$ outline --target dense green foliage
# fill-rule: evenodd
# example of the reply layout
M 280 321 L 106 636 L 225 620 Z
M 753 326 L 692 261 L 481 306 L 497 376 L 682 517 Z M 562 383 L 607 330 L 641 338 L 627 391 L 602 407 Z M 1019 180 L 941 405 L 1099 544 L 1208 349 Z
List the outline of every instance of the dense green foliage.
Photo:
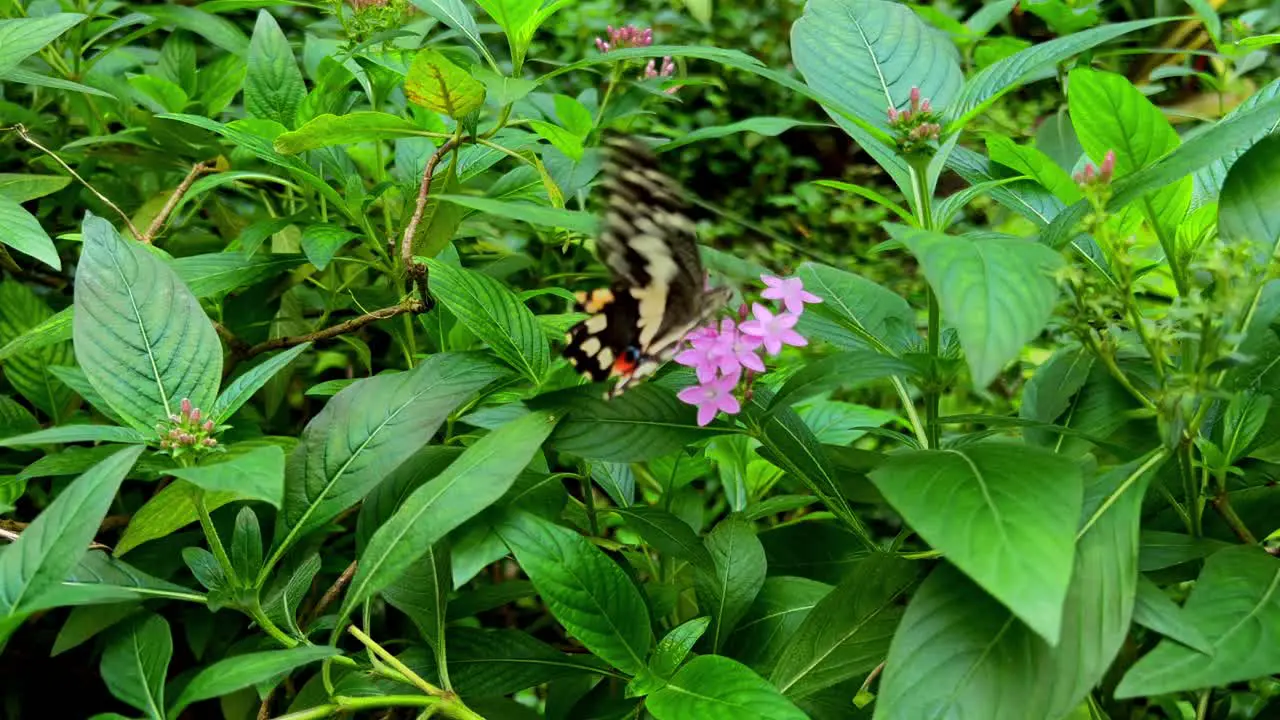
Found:
M 200 4 L 0 0 L 0 692 L 6 717 L 596 719 L 712 720 L 877 718 L 1263 720 L 1280 714 L 1280 89 L 1272 53 L 1280 12 L 1253 3 L 1038 0 L 909 5 L 888 0 L 648 0 L 206 0 Z M 580 320 L 573 293 L 607 285 L 609 273 L 593 253 L 604 132 L 642 137 L 694 196 L 704 265 L 735 297 L 707 338 L 738 340 L 730 360 L 697 344 L 649 381 L 607 401 L 560 357 L 563 333 Z

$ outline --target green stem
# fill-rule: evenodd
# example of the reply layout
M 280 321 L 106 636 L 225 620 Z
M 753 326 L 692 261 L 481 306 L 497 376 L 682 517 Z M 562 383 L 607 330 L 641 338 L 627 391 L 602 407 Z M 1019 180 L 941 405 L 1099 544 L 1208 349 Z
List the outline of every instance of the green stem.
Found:
M 623 63 L 619 62 L 614 64 L 612 73 L 604 95 L 600 103 L 595 120 L 593 124 L 598 127 L 603 118 L 607 106 L 615 87 L 621 79 L 622 69 Z
M 257 604 L 255 599 L 255 605 L 250 613 L 253 618 L 258 624 L 267 634 L 287 648 L 297 647 L 300 643 L 298 640 L 290 636 L 281 630 L 265 613 Z
M 580 477 L 581 489 L 583 497 L 583 501 L 586 508 L 590 532 L 594 536 L 600 536 L 597 512 L 594 499 L 594 492 L 591 479 L 589 473 L 582 473 Z
M 937 449 L 940 445 L 940 403 L 942 389 L 939 385 L 936 370 L 940 349 L 941 313 L 937 298 L 931 287 L 926 282 L 926 293 L 928 309 L 927 351 L 933 362 L 934 368 L 923 389 L 925 406 L 925 427 L 927 439 L 927 447 Z M 930 231 L 934 229 L 930 193 L 928 187 L 928 158 L 911 158 L 908 163 L 917 223 L 920 229 Z
M 196 493 L 195 504 L 200 524 L 212 552 L 223 571 L 226 578 L 234 585 L 239 585 L 239 580 L 221 541 L 206 505 L 204 496 L 205 491 L 201 490 Z

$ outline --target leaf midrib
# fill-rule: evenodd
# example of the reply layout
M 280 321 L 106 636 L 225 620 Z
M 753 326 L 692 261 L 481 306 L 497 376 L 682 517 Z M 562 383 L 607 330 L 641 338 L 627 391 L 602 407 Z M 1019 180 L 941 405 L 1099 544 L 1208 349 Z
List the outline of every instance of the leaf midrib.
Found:
M 152 369 L 152 376 L 159 391 L 165 417 L 173 415 L 167 393 L 163 385 L 155 356 L 139 309 L 131 285 L 125 275 L 116 252 L 112 250 L 107 250 L 127 295 L 134 314 L 134 318 L 142 338 L 147 357 Z M 124 241 L 118 238 L 116 245 L 122 245 Z

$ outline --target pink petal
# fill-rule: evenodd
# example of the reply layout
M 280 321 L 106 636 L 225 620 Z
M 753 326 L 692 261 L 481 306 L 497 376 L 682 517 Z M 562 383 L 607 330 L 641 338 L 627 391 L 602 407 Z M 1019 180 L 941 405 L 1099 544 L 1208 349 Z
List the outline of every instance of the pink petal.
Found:
M 753 303 L 753 315 L 758 322 L 763 325 L 768 325 L 774 316 L 765 306 L 759 303 Z
M 755 320 L 750 320 L 742 323 L 739 328 L 742 334 L 746 336 L 759 338 L 765 336 L 767 333 L 762 322 Z
M 775 287 L 771 287 L 761 292 L 761 297 L 773 300 L 780 300 L 784 298 L 785 294 L 782 289 Z
M 766 367 L 761 359 L 753 352 L 748 351 L 739 354 L 737 358 L 741 366 L 748 368 L 756 372 L 766 372 Z
M 702 362 L 705 353 L 698 350 L 691 349 L 683 351 L 675 356 L 674 360 L 678 364 L 689 367 L 698 367 Z
M 706 389 L 700 385 L 695 385 L 680 390 L 677 394 L 678 399 L 687 404 L 697 405 L 703 402 L 706 397 Z
M 713 363 L 707 363 L 696 366 L 696 375 L 699 382 L 704 384 L 713 382 L 717 374 L 717 365 Z
M 697 424 L 700 426 L 706 426 L 714 419 L 717 413 L 717 408 L 712 404 L 705 404 L 699 406 L 697 414 Z
M 819 304 L 823 302 L 822 298 L 802 289 L 800 297 L 805 303 L 814 304 Z
M 728 414 L 737 414 L 742 409 L 738 400 L 733 394 L 727 394 L 717 399 L 717 405 L 718 409 Z
M 760 276 L 763 283 L 771 288 L 778 287 L 783 281 L 780 277 L 765 274 Z
M 794 327 L 800 317 L 792 313 L 782 313 L 775 318 L 772 327 L 775 331 L 785 330 Z
M 764 346 L 767 353 L 772 356 L 778 355 L 782 347 L 782 342 L 778 339 L 774 337 L 764 337 Z
M 785 344 L 798 347 L 802 347 L 807 345 L 807 339 L 802 336 L 794 330 L 785 330 L 780 336 L 781 341 Z

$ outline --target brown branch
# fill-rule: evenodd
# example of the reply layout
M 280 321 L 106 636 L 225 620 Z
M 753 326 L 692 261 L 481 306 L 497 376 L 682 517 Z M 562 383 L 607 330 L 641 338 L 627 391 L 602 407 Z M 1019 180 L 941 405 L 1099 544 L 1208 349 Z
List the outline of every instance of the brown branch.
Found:
M 119 215 L 135 238 L 142 239 L 142 235 L 133 224 L 129 216 L 109 199 L 90 184 L 56 154 L 32 138 L 28 133 L 24 125 L 18 124 L 6 129 L 17 133 L 19 137 L 29 144 L 53 158 L 61 166 L 100 200 Z
M 252 346 L 242 353 L 242 358 L 246 359 L 268 351 L 296 346 L 304 343 L 325 340 L 354 331 L 373 322 L 390 318 L 409 312 L 413 313 L 422 312 L 426 306 L 418 299 L 409 299 L 397 305 L 379 309 L 327 328 L 303 335 L 271 339 Z
M 1245 544 L 1254 545 L 1259 543 L 1247 526 L 1235 512 L 1230 503 L 1227 493 L 1221 492 L 1212 499 L 1212 504 L 1215 509 L 1238 538 Z
M 194 165 L 183 180 L 171 195 L 162 209 L 139 239 L 146 244 L 152 244 L 152 242 L 176 207 L 198 177 L 214 170 L 214 165 L 202 162 Z
M 326 591 L 311 611 L 306 625 L 312 624 L 323 614 L 324 610 L 334 602 L 353 577 L 357 569 L 357 561 L 352 561 L 330 588 Z
M 240 357 L 250 349 L 249 344 L 240 339 L 221 323 L 213 322 L 213 324 L 216 334 L 226 342 L 232 353 Z
M 425 265 L 413 263 L 412 244 L 422 219 L 429 196 L 431 182 L 436 168 L 441 159 L 459 144 L 458 137 L 444 142 L 429 159 L 425 166 L 417 197 L 414 211 L 401 239 L 400 253 L 402 261 L 418 288 L 424 310 L 428 310 L 434 305 L 429 294 L 427 281 L 428 273 Z

